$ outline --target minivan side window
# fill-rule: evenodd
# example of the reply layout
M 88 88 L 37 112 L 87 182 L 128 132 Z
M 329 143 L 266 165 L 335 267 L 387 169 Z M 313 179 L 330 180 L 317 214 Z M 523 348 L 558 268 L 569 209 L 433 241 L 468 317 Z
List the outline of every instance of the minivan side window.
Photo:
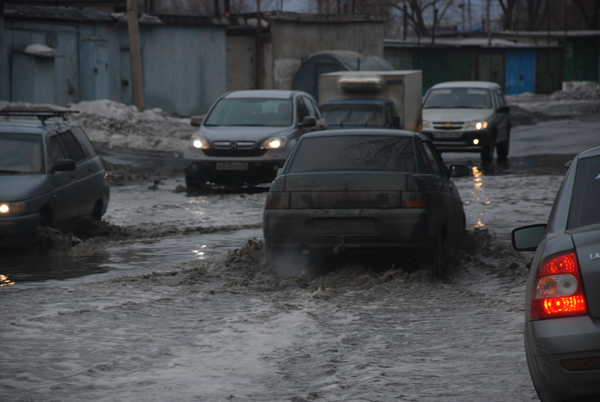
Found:
M 81 127 L 72 127 L 71 130 L 82 147 L 85 155 L 87 159 L 95 157 L 96 153 L 94 148 L 89 139 Z
M 59 141 L 57 136 L 53 136 L 50 138 L 49 151 L 49 158 L 51 163 L 54 164 L 60 159 L 67 159 L 67 158 L 61 145 Z
M 86 158 L 85 154 L 81 146 L 71 131 L 68 131 L 61 133 L 57 136 L 65 148 L 69 159 L 73 159 L 77 163 L 85 160 Z

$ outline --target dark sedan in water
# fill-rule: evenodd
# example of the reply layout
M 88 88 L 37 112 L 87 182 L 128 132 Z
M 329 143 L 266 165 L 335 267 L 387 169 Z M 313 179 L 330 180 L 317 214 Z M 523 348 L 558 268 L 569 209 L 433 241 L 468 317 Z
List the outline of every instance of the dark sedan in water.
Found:
M 535 251 L 530 270 L 526 291 L 525 350 L 530 373 L 541 402 L 580 401 L 600 401 L 600 147 L 595 147 L 580 153 L 571 163 L 556 199 L 547 224 L 527 226 L 513 230 L 513 246 L 520 251 Z
M 279 257 L 293 253 L 315 255 L 340 255 L 353 252 L 394 254 L 415 253 L 438 275 L 442 272 L 441 256 L 444 245 L 456 246 L 465 229 L 465 216 L 460 196 L 451 179 L 451 172 L 440 159 L 431 141 L 421 134 L 406 131 L 375 129 L 356 129 L 307 134 L 300 139 L 282 170 L 273 183 L 267 197 L 263 223 L 268 262 L 275 266 Z M 466 166 L 461 173 L 466 176 Z M 450 167 L 457 172 L 461 169 Z

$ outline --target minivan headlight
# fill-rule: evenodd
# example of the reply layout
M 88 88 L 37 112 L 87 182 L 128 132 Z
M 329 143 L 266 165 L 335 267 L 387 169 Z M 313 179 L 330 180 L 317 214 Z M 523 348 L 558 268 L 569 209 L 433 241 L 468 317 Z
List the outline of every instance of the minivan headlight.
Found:
M 422 123 L 422 130 L 433 130 L 433 126 L 432 122 L 427 120 L 423 120 Z
M 477 120 L 475 121 L 471 121 L 468 126 L 468 128 L 473 129 L 479 130 L 484 129 L 488 127 L 488 125 L 487 121 L 481 121 Z
M 261 149 L 277 149 L 282 148 L 285 144 L 285 139 L 278 137 L 277 138 L 273 138 L 269 139 L 266 141 L 261 145 Z
M 12 215 L 16 214 L 25 213 L 26 210 L 24 202 L 6 202 L 4 203 L 0 202 L 0 216 L 8 215 Z

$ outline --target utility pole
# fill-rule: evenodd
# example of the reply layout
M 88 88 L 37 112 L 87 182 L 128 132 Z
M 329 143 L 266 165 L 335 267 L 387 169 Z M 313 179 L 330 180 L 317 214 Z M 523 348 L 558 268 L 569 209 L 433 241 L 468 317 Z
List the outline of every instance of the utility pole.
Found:
M 469 32 L 472 32 L 472 28 L 471 11 L 471 0 L 468 0 L 468 16 L 469 28 Z
M 0 0 L 0 71 L 6 71 L 5 69 L 5 65 L 6 61 L 4 58 L 3 53 L 4 45 L 3 47 L 4 33 L 4 1 Z M 6 100 L 12 100 L 8 94 Z M 0 84 L 1 84 L 1 76 L 0 78 Z M 1 85 L 0 86 L 0 90 L 2 89 Z
M 261 19 L 260 4 L 260 0 L 256 0 L 257 10 L 257 20 L 256 43 L 255 78 L 255 89 L 261 89 L 261 46 Z
M 131 72 L 133 104 L 141 111 L 143 111 L 145 106 L 142 73 L 142 67 L 140 43 L 138 17 L 138 0 L 127 0 L 127 18 L 129 38 L 129 45 Z
M 491 44 L 491 28 L 490 13 L 490 9 L 491 3 L 490 5 L 491 0 L 487 0 L 487 8 L 486 12 L 487 16 L 487 21 L 486 25 L 488 37 L 488 46 L 492 45 Z

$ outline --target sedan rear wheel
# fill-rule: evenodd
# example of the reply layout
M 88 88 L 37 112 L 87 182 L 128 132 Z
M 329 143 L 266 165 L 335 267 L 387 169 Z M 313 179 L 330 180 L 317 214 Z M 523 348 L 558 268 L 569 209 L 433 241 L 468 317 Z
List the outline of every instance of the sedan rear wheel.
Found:
M 425 257 L 425 264 L 428 268 L 434 275 L 436 278 L 440 278 L 444 275 L 443 256 L 443 240 L 441 235 L 439 235 L 434 246 L 431 251 L 431 254 Z

